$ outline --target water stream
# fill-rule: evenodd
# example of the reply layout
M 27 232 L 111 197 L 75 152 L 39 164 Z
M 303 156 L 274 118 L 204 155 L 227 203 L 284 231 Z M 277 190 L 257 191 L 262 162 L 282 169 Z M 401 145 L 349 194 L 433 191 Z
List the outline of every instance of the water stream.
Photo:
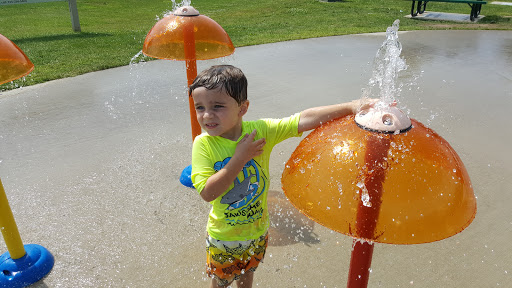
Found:
M 399 72 L 408 69 L 404 59 L 400 55 L 403 47 L 399 41 L 398 34 L 400 20 L 397 19 L 386 31 L 386 39 L 378 50 L 374 59 L 372 75 L 368 83 L 368 87 L 363 90 L 363 97 L 368 98 L 379 98 L 380 100 L 379 104 L 383 107 L 389 107 L 396 99 L 400 94 L 400 87 L 396 85 Z

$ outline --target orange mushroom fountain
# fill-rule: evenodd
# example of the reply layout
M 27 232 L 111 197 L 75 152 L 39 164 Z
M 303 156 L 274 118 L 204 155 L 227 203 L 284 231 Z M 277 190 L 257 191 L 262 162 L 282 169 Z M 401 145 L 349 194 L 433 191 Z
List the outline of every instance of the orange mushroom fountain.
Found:
M 235 49 L 228 35 L 220 25 L 210 18 L 200 14 L 196 9 L 191 6 L 185 6 L 175 10 L 174 12 L 158 21 L 149 32 L 146 37 L 142 51 L 147 56 L 161 59 L 186 61 L 187 75 L 188 85 L 191 85 L 197 74 L 197 69 L 196 60 L 204 60 L 224 57 L 233 54 Z M 195 108 L 191 97 L 189 97 L 190 115 L 192 130 L 192 137 L 194 138 L 202 132 L 196 118 Z
M 411 118 L 393 104 L 386 104 L 381 101 L 374 107 L 360 112 L 354 116 L 349 116 L 326 123 L 303 139 L 286 164 L 282 177 L 282 187 L 290 202 L 304 214 L 321 225 L 354 238 L 354 247 L 351 258 L 347 287 L 367 287 L 374 243 L 413 244 L 426 243 L 445 239 L 462 231 L 471 223 L 476 214 L 476 201 L 468 174 L 461 160 L 449 143 L 431 129 Z
M 0 287 L 25 287 L 38 281 L 47 275 L 52 269 L 54 265 L 54 257 L 47 249 L 40 245 L 36 244 L 29 244 L 23 245 L 17 226 L 4 189 L 0 179 L 0 228 L 8 251 L 0 256 Z M 34 69 L 34 65 L 23 52 L 20 48 L 4 36 L 0 34 L 0 85 L 20 78 L 28 74 Z
M 233 54 L 235 49 L 229 36 L 221 26 L 209 17 L 200 14 L 196 9 L 191 6 L 184 6 L 177 9 L 171 14 L 158 21 L 149 32 L 146 37 L 142 50 L 145 55 L 155 58 L 173 60 L 186 61 L 187 81 L 189 87 L 192 83 L 197 75 L 197 69 L 196 60 L 205 60 L 223 57 Z M 201 134 L 201 127 L 197 121 L 195 109 L 192 97 L 189 96 L 189 103 L 192 139 Z M 185 186 L 193 188 L 192 182 L 190 178 L 191 170 L 191 164 L 183 170 L 179 181 Z

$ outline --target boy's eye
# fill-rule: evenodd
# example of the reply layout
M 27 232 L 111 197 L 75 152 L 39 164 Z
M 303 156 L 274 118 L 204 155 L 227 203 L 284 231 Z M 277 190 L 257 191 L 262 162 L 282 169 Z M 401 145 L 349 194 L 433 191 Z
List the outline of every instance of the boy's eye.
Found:
M 196 106 L 195 109 L 196 111 L 200 111 L 204 110 L 204 107 L 202 106 Z
M 219 108 L 223 108 L 225 106 L 221 105 L 215 105 L 214 108 L 219 109 Z

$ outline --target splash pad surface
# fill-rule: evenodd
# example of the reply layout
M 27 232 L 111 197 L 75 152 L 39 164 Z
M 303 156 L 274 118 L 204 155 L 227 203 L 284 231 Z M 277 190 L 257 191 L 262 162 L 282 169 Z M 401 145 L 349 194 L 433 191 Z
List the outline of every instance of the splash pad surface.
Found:
M 55 257 L 55 267 L 47 279 L 33 286 L 116 287 L 138 286 L 207 287 L 204 277 L 204 227 L 209 208 L 195 192 L 184 187 L 178 181 L 182 168 L 190 163 L 190 132 L 183 63 L 168 61 L 155 61 L 128 67 L 123 67 L 50 82 L 0 94 L 0 175 L 25 243 L 38 242 L 51 250 Z M 512 136 L 508 130 L 499 130 L 511 106 L 512 76 L 512 33 L 504 31 L 418 31 L 401 33 L 402 53 L 409 67 L 399 79 L 404 84 L 399 102 L 401 108 L 445 138 L 461 157 L 471 178 L 479 207 L 476 219 L 463 233 L 439 242 L 410 246 L 378 245 L 373 260 L 369 287 L 460 287 L 504 286 L 512 281 L 510 249 L 512 211 L 508 207 L 511 202 L 511 155 L 506 152 Z M 348 101 L 359 97 L 371 74 L 371 62 L 384 37 L 381 33 L 304 40 L 240 48 L 229 58 L 201 62 L 198 71 L 214 64 L 227 63 L 239 66 L 248 76 L 251 108 L 246 118 L 282 117 L 312 106 Z M 346 283 L 352 240 L 305 219 L 282 196 L 280 179 L 284 166 L 300 139 L 290 139 L 275 148 L 271 165 L 272 183 L 269 204 L 272 211 L 272 236 L 266 262 L 259 269 L 254 282 L 261 287 L 278 287 L 284 281 L 298 287 L 341 287 Z M 331 269 L 315 269 L 310 267 L 335 267 L 340 273 L 333 274 Z

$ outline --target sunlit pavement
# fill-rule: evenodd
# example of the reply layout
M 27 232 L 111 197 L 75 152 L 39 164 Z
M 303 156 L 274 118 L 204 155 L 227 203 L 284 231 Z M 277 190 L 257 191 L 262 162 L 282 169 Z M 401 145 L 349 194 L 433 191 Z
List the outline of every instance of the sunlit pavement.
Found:
M 189 164 L 191 143 L 185 68 L 182 62 L 158 60 L 50 82 L 0 94 L 0 174 L 24 243 L 38 243 L 49 249 L 56 258 L 55 267 L 48 277 L 33 287 L 208 287 L 204 272 L 204 231 L 209 208 L 193 190 L 184 187 L 178 181 L 181 170 Z M 376 244 L 368 287 L 504 287 L 512 282 L 511 242 L 512 236 L 511 155 L 508 151 L 512 136 L 506 125 L 512 101 L 512 31 L 417 31 L 399 33 L 407 68 L 400 75 L 401 94 L 396 97 L 399 106 L 413 118 L 432 128 L 449 142 L 463 160 L 471 178 L 479 208 L 474 222 L 463 232 L 443 241 L 427 244 L 404 246 Z M 227 63 L 240 67 L 249 79 L 250 110 L 245 119 L 287 116 L 309 107 L 358 99 L 371 76 L 373 57 L 386 36 L 382 33 L 312 39 L 238 48 L 233 56 L 217 60 L 198 62 L 198 71 L 214 64 Z M 271 241 L 265 261 L 256 274 L 255 287 L 345 287 L 347 278 L 352 239 L 328 230 L 301 215 L 283 197 L 280 186 L 280 177 L 284 164 L 300 139 L 291 139 L 276 146 L 271 163 L 273 181 L 269 197 L 272 216 Z M 2 241 L 1 251 L 7 251 Z

